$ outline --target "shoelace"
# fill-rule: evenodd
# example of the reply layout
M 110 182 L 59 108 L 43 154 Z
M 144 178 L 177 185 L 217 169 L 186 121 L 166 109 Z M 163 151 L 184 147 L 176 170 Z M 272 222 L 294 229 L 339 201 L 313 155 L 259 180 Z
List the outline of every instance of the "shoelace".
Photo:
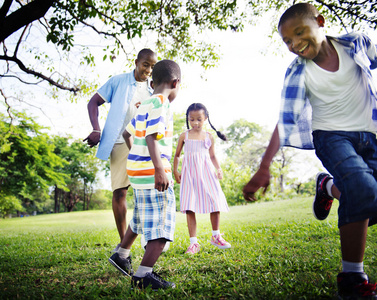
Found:
M 190 251 L 195 249 L 193 248 L 197 249 L 199 246 L 199 245 L 195 243 L 191 245 L 190 245 L 187 251 Z
M 214 242 L 219 244 L 222 245 L 226 244 L 226 242 L 222 237 L 222 233 L 220 234 L 215 236 L 214 241 Z
M 368 296 L 374 295 L 375 294 L 374 292 L 376 289 L 377 284 L 370 284 L 366 279 L 364 282 L 357 286 L 357 287 L 359 290 L 359 291 L 363 297 Z
M 152 271 L 151 276 L 155 279 L 162 283 L 163 282 L 162 279 L 156 272 Z

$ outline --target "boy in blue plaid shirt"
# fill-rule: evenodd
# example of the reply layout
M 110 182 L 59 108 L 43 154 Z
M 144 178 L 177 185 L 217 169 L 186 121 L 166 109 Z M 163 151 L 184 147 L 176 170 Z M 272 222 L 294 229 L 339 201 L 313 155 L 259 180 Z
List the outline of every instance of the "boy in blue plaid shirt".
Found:
M 257 172 L 243 189 L 245 199 L 249 201 L 255 200 L 254 193 L 262 186 L 265 191 L 269 184 L 270 173 L 269 168 L 271 161 L 281 146 L 289 146 L 305 149 L 315 149 L 317 156 L 333 177 L 334 184 L 340 193 L 338 216 L 338 225 L 340 232 L 343 271 L 337 275 L 338 293 L 341 298 L 348 299 L 353 297 L 367 299 L 377 299 L 375 291 L 376 285 L 370 284 L 363 268 L 363 260 L 369 219 L 377 217 L 377 150 L 376 129 L 377 112 L 376 108 L 377 94 L 370 70 L 377 68 L 377 53 L 376 48 L 366 35 L 355 33 L 335 38 L 326 36 L 323 31 L 325 20 L 313 5 L 306 3 L 299 3 L 289 8 L 281 17 L 278 27 L 280 35 L 290 51 L 298 56 L 289 67 L 286 73 L 282 95 L 281 113 L 278 122 Z

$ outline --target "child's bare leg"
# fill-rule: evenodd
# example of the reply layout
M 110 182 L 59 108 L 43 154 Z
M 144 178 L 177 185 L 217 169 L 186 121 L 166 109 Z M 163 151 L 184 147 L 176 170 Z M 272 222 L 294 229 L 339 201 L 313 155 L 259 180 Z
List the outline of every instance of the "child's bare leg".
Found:
M 186 211 L 186 216 L 188 228 L 189 233 L 190 237 L 196 237 L 197 231 L 196 217 L 194 212 L 192 211 Z
M 338 199 L 339 201 L 341 193 L 340 192 L 336 186 L 335 185 L 334 183 L 331 188 L 331 192 L 334 198 Z
M 220 218 L 220 212 L 213 212 L 211 213 L 210 214 L 210 218 L 212 226 L 212 230 L 215 231 L 219 230 Z
M 210 218 L 212 226 L 212 234 L 211 241 L 210 241 L 212 245 L 216 246 L 221 249 L 226 249 L 231 247 L 230 243 L 229 243 L 221 236 L 219 227 L 220 221 L 220 212 L 219 211 L 210 213 Z
M 126 249 L 130 249 L 136 238 L 137 238 L 138 234 L 134 233 L 131 229 L 129 225 L 127 229 L 127 230 L 120 246 L 121 248 Z
M 166 239 L 154 239 L 156 240 L 152 240 L 148 241 L 144 255 L 140 265 L 152 268 L 157 261 L 161 254 L 166 243 Z
M 132 276 L 133 273 L 130 249 L 133 243 L 138 235 L 131 230 L 130 226 L 129 225 L 120 245 L 119 249 L 109 258 L 109 262 L 125 275 L 130 276 Z
M 116 225 L 117 227 L 120 238 L 120 241 L 122 241 L 125 235 L 127 228 L 126 216 L 127 210 L 126 200 L 127 188 L 121 188 L 114 191 L 113 192 L 112 203 L 112 207 Z
M 340 232 L 342 259 L 349 262 L 359 263 L 363 261 L 364 253 L 365 249 L 368 224 L 369 219 L 361 221 L 347 224 L 339 228 Z
M 152 285 L 152 289 L 169 288 L 175 288 L 175 284 L 167 281 L 161 278 L 157 273 L 152 270 L 154 266 L 161 254 L 165 245 L 167 240 L 163 238 L 157 239 L 148 241 L 144 255 L 139 267 L 133 277 L 132 282 L 133 286 L 136 286 L 143 289 L 148 286 Z
M 194 254 L 199 252 L 200 248 L 196 234 L 197 234 L 197 230 L 196 217 L 195 213 L 192 211 L 186 211 L 186 216 L 188 228 L 190 239 L 190 245 L 185 253 L 188 254 Z

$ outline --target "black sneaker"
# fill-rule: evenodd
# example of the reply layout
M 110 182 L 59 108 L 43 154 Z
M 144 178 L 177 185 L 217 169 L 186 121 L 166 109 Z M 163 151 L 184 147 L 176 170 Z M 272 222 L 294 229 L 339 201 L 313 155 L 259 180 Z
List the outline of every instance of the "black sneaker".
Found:
M 316 177 L 316 194 L 313 203 L 313 213 L 315 217 L 319 220 L 323 220 L 327 218 L 329 214 L 333 201 L 333 197 L 330 197 L 327 193 L 326 188 L 326 184 L 329 180 L 333 178 L 329 174 L 325 173 L 318 173 Z
M 377 295 L 375 291 L 376 289 L 376 284 L 370 284 L 368 280 L 368 276 L 364 273 L 359 273 L 353 272 L 345 273 L 343 272 L 338 274 L 337 278 L 338 296 L 341 299 L 349 300 L 364 299 L 377 299 Z
M 116 252 L 108 259 L 110 263 L 114 266 L 125 275 L 128 276 L 132 276 L 133 274 L 132 264 L 131 255 L 129 256 L 125 259 L 120 258 L 119 254 Z
M 140 289 L 144 289 L 148 287 L 149 286 L 151 286 L 152 290 L 157 291 L 155 290 L 161 289 L 174 288 L 176 287 L 174 283 L 166 281 L 159 276 L 158 274 L 153 271 L 151 272 L 153 273 L 147 273 L 145 277 L 139 277 L 133 276 L 132 279 L 131 283 L 132 287 L 136 287 Z

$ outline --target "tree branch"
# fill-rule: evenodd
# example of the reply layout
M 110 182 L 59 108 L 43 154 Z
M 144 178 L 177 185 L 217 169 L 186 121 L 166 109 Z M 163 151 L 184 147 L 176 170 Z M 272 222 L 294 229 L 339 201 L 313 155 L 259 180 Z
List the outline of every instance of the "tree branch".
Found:
M 122 43 L 119 38 L 118 38 L 116 34 L 112 33 L 104 32 L 97 29 L 96 27 L 76 18 L 77 20 L 86 26 L 90 28 L 96 32 L 97 34 L 101 35 L 101 34 L 105 36 L 109 36 L 116 40 L 118 42 L 124 53 L 126 53 L 126 51 Z
M 4 21 L 5 17 L 7 14 L 13 1 L 14 0 L 5 0 L 2 7 L 1 6 L 0 13 L 0 28 L 2 28 L 3 24 L 3 19 Z
M 7 107 L 7 111 L 8 115 L 9 116 L 11 121 L 10 122 L 10 127 L 11 129 L 12 125 L 14 119 L 10 111 L 11 107 L 9 103 L 7 101 L 8 99 L 4 93 L 2 89 L 0 89 L 0 92 L 2 96 L 4 99 L 4 101 Z
M 0 26 L 0 41 L 3 41 L 13 33 L 17 31 L 24 26 L 44 16 L 48 10 L 57 0 L 35 0 L 18 9 L 14 12 L 2 19 Z M 2 8 L 3 9 L 5 2 Z
M 76 94 L 79 90 L 79 88 L 75 87 L 70 88 L 63 85 L 44 75 L 43 74 L 27 68 L 23 63 L 23 62 L 16 57 L 14 56 L 12 57 L 4 55 L 0 55 L 0 60 L 12 61 L 16 63 L 21 70 L 28 74 L 30 74 L 47 81 L 48 82 L 52 85 L 58 87 L 58 88 L 63 90 L 67 90 Z

